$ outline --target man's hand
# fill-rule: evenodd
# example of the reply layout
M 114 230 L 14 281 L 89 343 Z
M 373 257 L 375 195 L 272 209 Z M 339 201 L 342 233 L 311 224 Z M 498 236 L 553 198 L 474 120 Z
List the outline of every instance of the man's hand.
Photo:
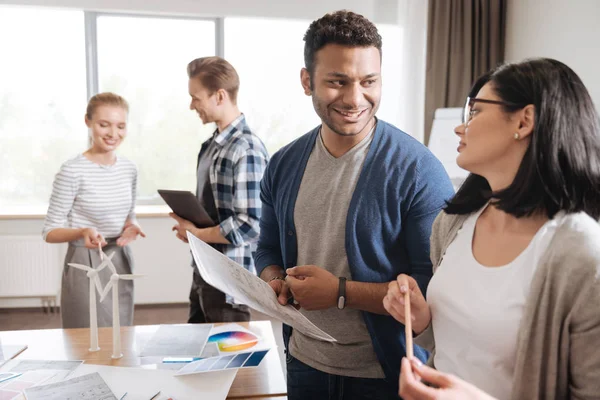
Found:
M 125 226 L 124 230 L 122 231 L 121 235 L 116 242 L 118 246 L 123 247 L 127 245 L 136 239 L 138 235 L 144 238 L 146 237 L 145 233 L 144 233 L 139 225 L 131 223 Z
M 287 305 L 289 298 L 290 300 L 291 295 L 290 288 L 285 279 L 274 278 L 268 282 L 269 286 L 273 289 L 277 297 L 279 304 L 283 305 Z
M 265 268 L 260 274 L 260 278 L 264 280 L 274 291 L 278 301 L 282 305 L 286 305 L 291 295 L 289 288 L 289 286 L 286 282 L 284 277 L 283 268 L 279 266 L 275 265 L 270 265 Z
M 339 278 L 322 268 L 314 265 L 306 265 L 292 268 L 286 270 L 287 275 L 286 281 L 296 302 L 303 308 L 307 310 L 320 310 L 330 308 L 336 306 L 337 302 L 339 285 Z
M 169 213 L 170 217 L 176 220 L 177 224 L 173 226 L 172 230 L 176 232 L 176 237 L 187 244 L 188 242 L 186 231 L 190 231 L 190 232 L 194 233 L 196 229 L 197 229 L 193 223 L 180 217 L 173 213 Z

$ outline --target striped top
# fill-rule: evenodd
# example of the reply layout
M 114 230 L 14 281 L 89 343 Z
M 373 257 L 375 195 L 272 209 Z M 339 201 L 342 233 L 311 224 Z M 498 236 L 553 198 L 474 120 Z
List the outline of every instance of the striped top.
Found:
M 115 164 L 108 166 L 95 163 L 87 159 L 82 153 L 74 158 L 65 162 L 56 176 L 53 184 L 53 188 L 42 234 L 45 241 L 49 231 L 58 228 L 75 228 L 94 227 L 105 238 L 114 238 L 120 235 L 127 220 L 135 221 L 134 209 L 135 205 L 137 181 L 137 168 L 134 163 L 118 155 Z

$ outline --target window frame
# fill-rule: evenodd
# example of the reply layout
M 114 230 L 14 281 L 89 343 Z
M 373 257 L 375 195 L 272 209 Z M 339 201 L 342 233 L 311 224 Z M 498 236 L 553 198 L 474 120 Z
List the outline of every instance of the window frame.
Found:
M 203 17 L 162 14 L 129 13 L 113 12 L 98 12 L 83 10 L 84 14 L 86 64 L 86 74 L 87 96 L 88 99 L 99 92 L 98 42 L 97 22 L 99 17 L 117 17 L 140 18 L 167 19 L 175 19 L 213 22 L 215 25 L 215 44 L 216 56 L 224 57 L 224 17 Z

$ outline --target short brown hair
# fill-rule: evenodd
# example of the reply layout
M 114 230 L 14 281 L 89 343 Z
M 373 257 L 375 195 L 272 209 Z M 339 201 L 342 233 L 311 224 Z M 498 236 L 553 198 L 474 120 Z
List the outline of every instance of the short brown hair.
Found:
M 114 93 L 110 92 L 103 92 L 95 95 L 89 100 L 86 111 L 86 116 L 90 121 L 92 118 L 94 113 L 98 107 L 105 105 L 115 106 L 123 108 L 128 114 L 129 110 L 129 106 L 127 101 L 122 97 Z
M 198 58 L 190 62 L 187 67 L 187 74 L 190 79 L 197 77 L 201 83 L 211 94 L 216 92 L 220 89 L 224 89 L 228 93 L 233 104 L 237 104 L 237 96 L 240 84 L 238 75 L 234 67 L 227 61 L 221 57 L 214 56 Z

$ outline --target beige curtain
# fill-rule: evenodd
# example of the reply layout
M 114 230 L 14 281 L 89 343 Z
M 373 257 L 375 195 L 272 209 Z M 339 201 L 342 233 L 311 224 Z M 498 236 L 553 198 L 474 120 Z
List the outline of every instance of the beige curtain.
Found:
M 435 110 L 444 107 L 462 107 L 469 89 L 476 78 L 502 62 L 504 58 L 505 24 L 506 14 L 506 0 L 429 0 L 426 73 L 425 114 L 425 144 L 428 143 Z

